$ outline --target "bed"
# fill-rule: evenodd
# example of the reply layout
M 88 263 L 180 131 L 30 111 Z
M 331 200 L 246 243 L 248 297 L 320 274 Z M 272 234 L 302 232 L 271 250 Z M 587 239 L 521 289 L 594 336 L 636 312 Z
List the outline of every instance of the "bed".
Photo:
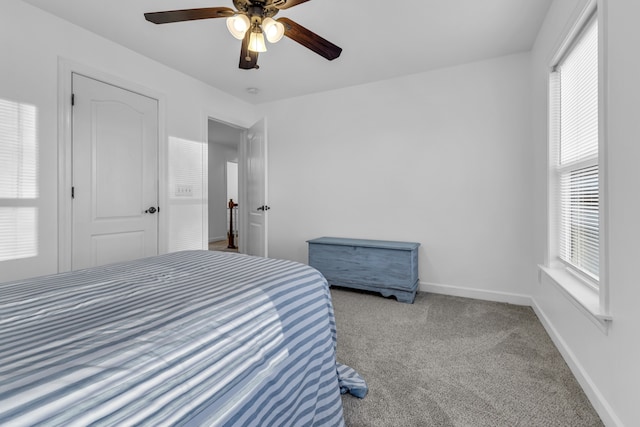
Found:
M 314 269 L 295 262 L 208 251 L 186 251 L 28 280 L 0 284 L 0 425 L 154 425 L 273 426 L 344 426 L 340 393 L 349 392 L 363 398 L 367 386 L 354 370 L 335 362 L 336 337 L 333 310 L 326 280 Z

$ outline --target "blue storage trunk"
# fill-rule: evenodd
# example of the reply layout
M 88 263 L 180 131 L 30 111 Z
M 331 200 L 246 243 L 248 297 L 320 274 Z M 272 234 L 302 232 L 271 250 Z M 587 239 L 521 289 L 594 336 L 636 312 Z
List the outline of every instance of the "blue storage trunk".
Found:
M 395 296 L 399 302 L 413 303 L 418 286 L 418 250 L 420 243 L 325 237 L 307 241 L 309 246 L 309 265 L 320 271 L 331 285 L 355 288 L 378 292 L 385 296 Z

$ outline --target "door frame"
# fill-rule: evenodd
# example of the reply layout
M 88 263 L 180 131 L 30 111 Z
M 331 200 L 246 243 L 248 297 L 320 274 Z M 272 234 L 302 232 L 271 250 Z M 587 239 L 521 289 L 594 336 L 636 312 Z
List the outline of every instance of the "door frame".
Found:
M 247 243 L 246 231 L 248 226 L 246 179 L 247 143 L 248 129 L 255 123 L 260 120 L 257 116 L 239 119 L 228 116 L 223 112 L 219 111 L 205 111 L 203 115 L 203 139 L 208 145 L 209 141 L 208 123 L 210 119 L 238 129 L 242 131 L 242 136 L 238 148 L 238 192 L 239 216 L 238 227 L 239 239 L 238 243 L 239 247 L 239 253 L 246 253 Z M 208 242 L 208 203 L 203 204 L 203 230 L 205 241 Z M 208 167 L 206 167 L 207 172 L 204 178 L 205 190 L 208 195 Z
M 158 206 L 163 207 L 168 206 L 166 196 L 166 185 L 168 173 L 167 154 L 168 147 L 166 127 L 166 97 L 162 94 L 143 86 L 107 73 L 86 65 L 59 56 L 58 61 L 58 213 L 58 272 L 70 271 L 72 258 L 72 231 L 73 227 L 71 190 L 72 182 L 72 77 L 74 73 L 154 99 L 158 102 Z M 168 236 L 160 231 L 168 228 L 167 215 L 158 215 L 158 254 L 167 252 L 168 242 Z

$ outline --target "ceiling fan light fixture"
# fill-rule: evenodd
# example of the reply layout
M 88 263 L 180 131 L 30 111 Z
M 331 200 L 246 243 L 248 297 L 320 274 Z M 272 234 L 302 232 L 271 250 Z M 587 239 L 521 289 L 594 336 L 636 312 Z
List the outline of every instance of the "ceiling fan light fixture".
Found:
M 250 26 L 250 20 L 246 15 L 242 14 L 237 14 L 226 19 L 227 27 L 230 33 L 237 39 L 242 40 Z
M 255 32 L 251 32 L 248 46 L 248 50 L 255 52 L 266 52 L 267 50 L 263 34 L 262 32 L 257 32 L 253 31 Z
M 267 40 L 271 43 L 277 43 L 283 37 L 285 29 L 283 24 L 267 16 L 262 22 L 262 27 L 263 31 L 266 36 Z

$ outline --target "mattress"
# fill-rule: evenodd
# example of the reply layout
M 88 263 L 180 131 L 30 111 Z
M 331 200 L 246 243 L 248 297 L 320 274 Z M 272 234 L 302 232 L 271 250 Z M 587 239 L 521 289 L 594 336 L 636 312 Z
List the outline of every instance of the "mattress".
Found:
M 327 282 L 318 271 L 298 263 L 222 252 L 188 251 L 21 281 L 0 284 L 0 425 L 129 425 L 344 426 L 340 392 L 350 392 L 361 397 L 366 393 L 366 385 L 354 370 L 336 363 L 335 322 Z

